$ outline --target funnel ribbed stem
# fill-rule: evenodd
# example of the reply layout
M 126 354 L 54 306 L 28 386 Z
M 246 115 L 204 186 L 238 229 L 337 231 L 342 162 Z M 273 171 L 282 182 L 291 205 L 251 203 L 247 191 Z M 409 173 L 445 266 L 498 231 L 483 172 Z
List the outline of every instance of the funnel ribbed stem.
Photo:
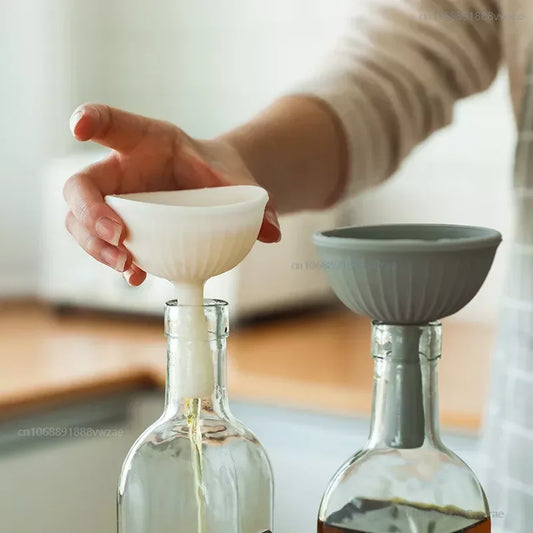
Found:
M 426 442 L 433 443 L 439 441 L 438 416 L 437 362 L 440 357 L 441 339 L 439 323 L 414 326 L 391 325 L 374 321 L 372 332 L 372 353 L 375 361 L 374 388 L 369 448 L 380 448 L 413 449 L 423 446 Z
M 193 284 L 187 283 L 176 283 L 175 281 L 174 285 L 179 305 L 188 305 L 199 306 L 203 305 L 204 293 L 204 284 L 202 283 Z
M 385 440 L 388 446 L 396 448 L 418 448 L 424 443 L 424 418 L 422 380 L 422 376 L 419 357 L 419 344 L 422 331 L 418 326 L 396 326 L 391 329 L 391 364 L 388 377 L 390 392 L 386 397 L 385 408 Z
M 175 330 L 177 337 L 176 345 L 179 346 L 178 353 L 174 359 L 177 373 L 176 380 L 179 384 L 177 388 L 184 398 L 200 398 L 209 397 L 214 389 L 214 371 L 209 340 L 208 326 L 204 312 L 203 284 L 183 284 L 175 283 L 178 305 L 174 310 L 174 314 L 177 318 Z

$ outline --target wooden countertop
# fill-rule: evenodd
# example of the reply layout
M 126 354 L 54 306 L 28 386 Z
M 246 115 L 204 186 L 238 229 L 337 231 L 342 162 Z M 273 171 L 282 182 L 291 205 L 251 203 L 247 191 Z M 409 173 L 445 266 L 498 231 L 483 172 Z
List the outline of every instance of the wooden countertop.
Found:
M 166 356 L 162 321 L 121 318 L 92 314 L 59 315 L 40 305 L 10 304 L 0 308 L 0 418 L 108 393 L 148 387 L 164 387 Z M 265 320 L 233 328 L 229 340 L 229 388 L 232 399 L 250 401 L 346 414 L 368 414 L 370 410 L 374 361 L 370 357 L 370 323 L 344 310 L 330 309 Z M 443 356 L 440 366 L 440 405 L 442 426 L 474 430 L 479 426 L 488 385 L 489 364 L 494 335 L 490 325 L 468 324 L 455 321 L 445 322 L 443 329 Z

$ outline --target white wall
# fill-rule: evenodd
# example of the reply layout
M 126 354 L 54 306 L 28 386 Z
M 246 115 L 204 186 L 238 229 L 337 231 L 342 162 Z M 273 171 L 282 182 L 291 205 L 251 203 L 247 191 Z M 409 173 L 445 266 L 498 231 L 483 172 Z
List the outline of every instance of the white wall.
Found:
M 44 63 L 44 50 L 36 45 L 42 33 L 38 20 L 31 12 L 34 7 L 38 12 L 37 2 L 17 3 L 0 3 L 0 63 L 2 70 L 0 89 L 0 239 L 1 246 L 0 261 L 0 286 L 2 292 L 22 289 L 28 270 L 27 265 L 35 259 L 34 242 L 20 237 L 32 233 L 32 223 L 38 218 L 38 181 L 34 179 L 38 163 L 42 158 L 42 146 L 36 133 L 42 126 L 42 113 L 40 97 L 43 91 L 43 78 L 40 72 Z M 15 24 L 16 21 L 27 21 L 24 25 Z M 34 80 L 32 84 L 21 82 L 30 79 Z M 29 217 L 23 213 L 32 213 Z
M 211 136 L 243 120 L 310 69 L 337 34 L 346 0 L 339 0 L 332 5 L 326 0 L 274 0 L 267 2 L 260 0 L 190 1 L 96 0 L 89 2 L 71 2 L 64 0 L 3 0 L 0 4 L 0 63 L 2 70 L 0 89 L 0 244 L 0 295 L 34 293 L 38 270 L 40 202 L 40 181 L 48 159 L 70 154 L 77 150 L 90 151 L 90 146 L 76 145 L 68 132 L 68 119 L 72 110 L 83 101 L 100 101 L 141 113 L 174 121 L 193 135 Z
M 62 106 L 68 102 L 69 89 L 67 63 L 68 52 L 67 39 L 70 31 L 63 0 L 26 0 L 22 1 L 8 0 L 0 3 L 0 63 L 1 67 L 0 98 L 0 265 L 0 295 L 28 294 L 34 291 L 39 252 L 40 176 L 50 154 L 64 154 L 71 145 L 67 129 L 68 119 Z
M 0 3 L 0 62 L 3 71 L 0 86 L 0 245 L 0 294 L 32 293 L 36 288 L 39 249 L 40 179 L 48 160 L 81 150 L 91 151 L 90 145 L 79 145 L 71 139 L 67 125 L 70 112 L 82 101 L 100 101 L 176 122 L 194 136 L 211 136 L 243 120 L 311 70 L 336 38 L 351 0 L 269 0 L 184 1 L 166 0 L 150 3 L 140 0 L 69 2 L 65 0 L 5 0 Z M 427 143 L 383 189 L 358 200 L 352 212 L 356 214 L 355 222 L 417 220 L 479 223 L 507 229 L 507 198 L 514 132 L 506 95 L 506 83 L 502 78 L 491 92 L 458 105 L 456 124 Z M 492 294 L 497 290 L 499 268 L 496 264 Z

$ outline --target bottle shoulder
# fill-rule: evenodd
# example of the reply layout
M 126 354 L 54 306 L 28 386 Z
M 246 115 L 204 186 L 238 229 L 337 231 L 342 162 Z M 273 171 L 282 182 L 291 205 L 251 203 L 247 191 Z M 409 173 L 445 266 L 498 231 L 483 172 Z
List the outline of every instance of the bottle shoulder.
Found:
M 269 529 L 272 500 L 272 471 L 264 449 L 252 435 L 229 420 L 213 417 L 200 419 L 199 430 L 195 432 L 196 423 L 190 429 L 185 418 L 162 417 L 143 432 L 130 450 L 123 464 L 118 487 L 118 501 L 124 519 L 132 520 L 131 524 L 145 523 L 150 525 L 146 530 L 169 531 L 174 528 L 176 523 L 181 523 L 186 531 L 196 531 L 198 494 L 205 494 L 209 504 L 206 508 L 207 518 L 219 527 L 230 530 L 237 512 L 247 531 L 261 531 Z M 194 490 L 194 486 L 201 487 L 201 493 Z
M 262 445 L 253 432 L 240 421 L 232 417 L 205 416 L 200 419 L 199 428 L 203 445 L 221 445 L 239 442 L 241 446 L 251 446 L 263 449 Z M 133 447 L 139 447 L 145 444 L 163 443 L 186 446 L 190 446 L 190 427 L 185 416 L 171 417 L 163 415 L 142 433 L 136 441 Z
M 399 449 L 385 448 L 365 449 L 360 451 L 352 457 L 337 471 L 326 492 L 322 504 L 324 514 L 334 509 L 339 509 L 348 502 L 362 497 L 380 501 L 401 500 L 443 507 L 452 507 L 463 508 L 474 511 L 483 511 L 487 509 L 486 499 L 482 488 L 474 473 L 456 454 L 445 448 L 423 447 L 415 449 Z
M 474 484 L 479 484 L 475 475 L 468 465 L 457 455 L 444 447 L 440 448 L 430 447 L 422 447 L 415 449 L 397 449 L 387 448 L 363 449 L 353 456 L 342 466 L 337 475 L 340 477 L 340 481 L 346 482 L 357 477 L 390 479 L 398 483 L 421 484 L 441 484 L 444 480 L 459 479 L 466 481 L 470 481 Z

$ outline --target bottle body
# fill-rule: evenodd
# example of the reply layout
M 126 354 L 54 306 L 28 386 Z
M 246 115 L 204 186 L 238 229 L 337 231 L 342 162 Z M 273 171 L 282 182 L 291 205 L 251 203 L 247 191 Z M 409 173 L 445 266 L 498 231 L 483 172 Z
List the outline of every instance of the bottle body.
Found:
M 212 350 L 215 389 L 210 397 L 192 399 L 182 397 L 174 385 L 180 382 L 180 358 L 184 353 L 183 337 L 172 337 L 177 316 L 188 312 L 185 306 L 167 304 L 166 332 L 169 339 L 169 357 L 165 411 L 159 419 L 138 438 L 123 464 L 118 493 L 118 533 L 167 533 L 179 531 L 186 533 L 264 533 L 272 530 L 273 494 L 272 471 L 266 452 L 252 432 L 232 416 L 227 401 L 225 382 L 225 338 L 227 334 L 227 311 L 222 301 L 204 305 Z
M 203 483 L 206 488 L 205 516 L 201 527 L 199 523 L 195 475 L 193 467 L 194 458 L 191 449 L 186 421 L 167 420 L 161 419 L 144 433 L 131 450 L 124 464 L 119 495 L 119 533 L 169 533 L 174 531 L 212 533 L 224 531 L 230 533 L 260 533 L 271 530 L 272 508 L 272 482 L 270 466 L 264 450 L 252 434 L 243 428 L 216 420 L 202 422 L 202 457 Z
M 375 363 L 373 412 L 370 435 L 366 446 L 346 462 L 335 475 L 325 493 L 319 511 L 318 531 L 325 533 L 346 532 L 379 533 L 391 530 L 406 533 L 454 533 L 462 531 L 481 533 L 490 532 L 490 514 L 483 490 L 471 469 L 440 441 L 438 422 L 437 364 L 440 357 L 440 324 L 435 323 L 423 326 L 392 326 L 376 323 L 373 327 L 373 355 Z

